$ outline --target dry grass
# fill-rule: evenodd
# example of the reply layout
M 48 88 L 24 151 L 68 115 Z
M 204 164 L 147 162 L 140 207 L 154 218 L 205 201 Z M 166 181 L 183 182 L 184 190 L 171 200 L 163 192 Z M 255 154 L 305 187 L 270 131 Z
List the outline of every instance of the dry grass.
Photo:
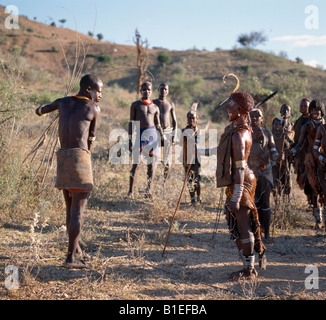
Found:
M 229 280 L 228 275 L 241 267 L 235 247 L 229 236 L 223 213 L 217 214 L 221 190 L 215 189 L 215 179 L 210 175 L 202 177 L 202 206 L 196 208 L 190 207 L 190 198 L 186 189 L 183 194 L 164 257 L 162 253 L 170 222 L 179 198 L 185 172 L 180 165 L 174 165 L 167 185 L 163 190 L 163 166 L 159 165 L 155 182 L 154 200 L 145 199 L 146 173 L 145 165 L 141 165 L 137 179 L 135 200 L 127 199 L 130 165 L 114 165 L 109 162 L 108 153 L 113 142 L 108 139 L 111 130 L 118 127 L 126 129 L 129 113 L 128 106 L 138 95 L 116 86 L 105 89 L 101 106 L 102 112 L 97 141 L 93 150 L 93 165 L 96 188 L 90 196 L 84 220 L 82 238 L 85 249 L 92 257 L 90 270 L 67 270 L 63 266 L 67 248 L 67 233 L 65 227 L 65 210 L 62 193 L 53 188 L 55 167 L 51 169 L 45 189 L 30 182 L 36 167 L 21 163 L 49 122 L 49 118 L 36 116 L 27 91 L 47 88 L 50 82 L 58 92 L 63 92 L 61 82 L 49 72 L 42 73 L 42 80 L 37 69 L 28 69 L 30 76 L 38 80 L 29 87 L 16 86 L 19 101 L 14 105 L 24 105 L 29 109 L 8 126 L 12 133 L 1 156 L 0 177 L 1 206 L 0 219 L 0 300 L 40 300 L 44 299 L 57 300 L 91 299 L 98 300 L 224 300 L 255 299 L 259 300 L 308 299 L 324 300 L 326 296 L 326 277 L 325 234 L 314 232 L 312 214 L 306 212 L 306 201 L 301 190 L 294 184 L 292 200 L 275 213 L 274 244 L 268 246 L 268 267 L 266 271 L 259 271 L 258 281 L 254 283 L 243 282 L 235 283 Z M 32 36 L 22 33 L 16 40 L 27 40 L 41 51 L 39 36 L 43 35 L 43 46 L 49 46 L 51 28 L 37 29 L 37 24 L 23 20 L 27 27 L 32 27 L 36 33 Z M 304 290 L 305 266 L 312 264 L 318 266 L 320 279 L 318 290 Z M 10 264 L 19 268 L 19 290 L 7 290 L 4 285 L 7 275 L 5 270 Z M 207 67 L 211 72 L 214 67 L 204 53 L 192 52 L 188 62 L 191 67 L 200 59 L 205 63 L 205 67 L 197 67 L 201 73 Z M 210 55 L 215 58 L 230 59 L 229 64 L 233 65 L 236 59 L 232 52 L 220 52 Z M 181 128 L 185 123 L 185 110 L 178 105 L 177 113 Z M 62 57 L 53 55 L 52 63 L 47 70 L 51 70 Z M 40 67 L 50 60 L 45 56 L 53 53 L 46 53 L 39 61 Z M 127 55 L 130 50 L 122 47 L 116 55 Z M 27 45 L 24 59 L 34 54 Z M 67 31 L 60 28 L 61 37 L 68 37 Z M 181 53 L 174 53 L 174 57 L 182 62 Z M 223 66 L 225 73 L 229 71 L 229 66 Z M 202 121 L 199 127 L 204 127 L 207 121 Z M 219 124 L 213 124 L 220 130 L 223 126 Z M 35 53 L 34 59 L 38 59 L 40 52 Z M 106 44 L 111 51 L 114 45 Z M 213 79 L 217 74 L 209 74 Z M 213 90 L 211 83 L 206 84 Z
M 218 216 L 217 211 L 221 190 L 215 189 L 215 178 L 204 175 L 202 183 L 203 206 L 196 208 L 190 206 L 190 199 L 187 189 L 183 194 L 164 257 L 162 252 L 170 222 L 182 187 L 184 172 L 180 165 L 173 166 L 169 182 L 163 191 L 163 166 L 159 164 L 155 184 L 154 200 L 144 199 L 146 181 L 146 166 L 141 164 L 136 186 L 136 195 L 134 201 L 127 198 L 130 165 L 114 165 L 109 162 L 108 153 L 109 139 L 107 135 L 102 135 L 93 150 L 93 164 L 96 187 L 90 196 L 83 226 L 82 238 L 85 249 L 91 256 L 92 269 L 86 271 L 66 270 L 63 266 L 67 248 L 67 233 L 65 227 L 65 210 L 62 194 L 53 188 L 54 167 L 49 177 L 49 187 L 38 197 L 29 195 L 33 200 L 29 208 L 23 202 L 16 207 L 15 214 L 7 215 L 1 214 L 1 229 L 0 283 L 4 283 L 7 275 L 2 271 L 10 264 L 19 267 L 19 290 L 8 290 L 0 285 L 0 299 L 36 299 L 65 300 L 84 299 L 107 300 L 212 300 L 267 299 L 272 300 L 295 299 L 325 299 L 325 279 L 324 272 L 326 265 L 324 250 L 325 242 L 324 234 L 313 231 L 313 219 L 311 213 L 305 213 L 306 201 L 295 184 L 290 205 L 286 206 L 286 217 L 284 225 L 275 224 L 273 246 L 268 246 L 268 270 L 259 272 L 260 276 L 256 283 L 243 282 L 235 283 L 229 281 L 228 275 L 241 267 L 234 244 L 230 240 L 223 213 Z M 304 266 L 315 263 L 320 273 L 320 290 L 304 290 Z M 47 124 L 35 121 L 29 133 L 31 139 L 22 138 L 22 154 L 26 153 L 37 137 L 37 131 Z M 109 132 L 112 123 L 103 121 L 100 128 L 104 132 Z M 276 214 L 276 223 L 283 215 L 279 210 Z M 108 115 L 103 111 L 104 118 Z
M 145 181 L 144 166 L 140 171 L 138 183 L 139 193 L 133 201 L 126 198 L 128 183 L 129 166 L 112 166 L 102 158 L 94 161 L 97 187 L 91 196 L 84 222 L 82 237 L 86 250 L 92 257 L 92 268 L 86 271 L 66 270 L 63 265 L 67 244 L 67 237 L 64 225 L 64 205 L 54 213 L 58 216 L 54 223 L 45 198 L 42 208 L 28 219 L 23 218 L 16 224 L 4 222 L 0 230 L 2 241 L 2 256 L 0 262 L 0 271 L 8 265 L 19 266 L 20 273 L 19 290 L 0 289 L 1 299 L 50 299 L 59 300 L 72 299 L 167 300 L 174 299 L 178 300 L 273 299 L 325 299 L 325 279 L 323 275 L 326 265 L 324 250 L 325 240 L 324 235 L 315 233 L 312 229 L 312 217 L 301 215 L 301 208 L 293 206 L 297 226 L 282 230 L 276 227 L 273 246 L 268 246 L 268 271 L 259 271 L 260 275 L 256 283 L 243 282 L 235 283 L 228 281 L 228 274 L 233 270 L 241 267 L 233 244 L 229 239 L 227 228 L 222 214 L 217 232 L 213 238 L 217 204 L 220 196 L 213 183 L 209 178 L 203 184 L 203 206 L 195 209 L 189 206 L 189 195 L 185 192 L 173 226 L 164 259 L 161 255 L 169 224 L 181 187 L 183 170 L 175 165 L 166 191 L 167 197 L 163 198 L 160 188 L 161 174 L 157 176 L 155 196 L 152 202 L 142 197 Z M 312 292 L 304 289 L 304 265 L 316 264 L 320 271 L 320 289 Z M 294 190 L 302 198 L 299 190 Z

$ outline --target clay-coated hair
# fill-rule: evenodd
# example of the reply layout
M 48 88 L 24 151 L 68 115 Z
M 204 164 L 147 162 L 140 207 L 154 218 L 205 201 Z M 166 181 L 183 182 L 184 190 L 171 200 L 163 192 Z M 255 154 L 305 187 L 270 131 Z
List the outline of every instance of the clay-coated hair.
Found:
M 247 114 L 249 114 L 255 106 L 255 104 L 254 100 L 250 94 L 246 92 L 236 92 L 231 94 L 230 98 L 236 102 L 239 107 L 239 111 L 242 113 Z

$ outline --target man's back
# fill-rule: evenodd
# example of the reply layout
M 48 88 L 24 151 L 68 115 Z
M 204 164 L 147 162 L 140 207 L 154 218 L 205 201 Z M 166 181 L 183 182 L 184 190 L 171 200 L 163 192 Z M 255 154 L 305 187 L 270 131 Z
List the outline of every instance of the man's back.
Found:
M 91 122 L 97 118 L 100 111 L 99 107 L 97 105 L 94 101 L 72 97 L 67 97 L 57 100 L 59 113 L 59 135 L 60 143 L 62 148 L 79 148 L 88 149 L 88 138 L 90 133 L 91 127 Z

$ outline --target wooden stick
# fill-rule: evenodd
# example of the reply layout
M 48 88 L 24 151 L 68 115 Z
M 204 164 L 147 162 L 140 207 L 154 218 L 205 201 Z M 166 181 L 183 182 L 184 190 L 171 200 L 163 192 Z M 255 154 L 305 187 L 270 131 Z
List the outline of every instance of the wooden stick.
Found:
M 278 208 L 279 204 L 279 194 L 281 179 L 281 169 L 283 160 L 282 160 L 284 149 L 285 137 L 285 133 L 283 133 L 283 138 L 281 151 L 281 155 L 280 162 L 278 170 L 279 172 L 277 184 L 276 189 L 275 205 L 274 212 L 272 216 L 272 243 L 271 243 L 273 246 L 274 237 L 275 219 L 276 212 Z M 284 212 L 284 209 L 283 210 Z
M 183 185 L 175 211 L 171 221 L 167 236 L 164 248 L 162 253 L 162 257 L 163 257 L 167 244 L 169 237 L 172 226 L 178 209 L 179 209 L 181 199 L 187 180 L 187 178 L 189 174 L 192 163 L 192 161 L 194 157 L 194 155 L 193 155 L 187 170 L 184 181 Z

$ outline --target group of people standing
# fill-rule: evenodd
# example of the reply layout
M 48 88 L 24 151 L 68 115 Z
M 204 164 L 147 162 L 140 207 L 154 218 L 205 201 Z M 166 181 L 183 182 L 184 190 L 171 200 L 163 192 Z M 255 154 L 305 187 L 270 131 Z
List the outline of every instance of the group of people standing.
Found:
M 323 151 L 326 146 L 326 129 L 323 118 L 325 112 L 323 103 L 318 100 L 301 99 L 300 108 L 301 116 L 294 124 L 290 122 L 291 107 L 285 104 L 281 109 L 281 116 L 274 119 L 272 131 L 263 127 L 263 108 L 255 108 L 255 102 L 251 95 L 245 92 L 233 92 L 226 101 L 230 124 L 225 129 L 215 150 L 217 154 L 216 182 L 218 187 L 226 186 L 226 195 L 225 212 L 230 232 L 245 267 L 231 277 L 256 277 L 254 250 L 259 254 L 259 265 L 263 270 L 266 266 L 266 249 L 261 236 L 263 230 L 267 242 L 270 238 L 269 229 L 271 221 L 270 196 L 272 192 L 281 196 L 290 194 L 291 189 L 290 164 L 294 165 L 299 186 L 304 191 L 316 217 L 317 227 L 321 227 L 322 220 L 321 205 L 325 208 L 324 195 L 326 195 L 326 152 Z M 93 186 L 93 180 L 90 159 L 90 149 L 96 135 L 99 108 L 97 104 L 102 96 L 103 82 L 94 75 L 86 75 L 81 79 L 79 92 L 76 96 L 62 98 L 36 109 L 36 114 L 41 115 L 55 110 L 59 110 L 59 136 L 61 149 L 57 152 L 57 188 L 63 191 L 67 210 L 67 228 L 69 239 L 68 252 L 65 264 L 68 268 L 87 268 L 87 255 L 81 249 L 79 243 L 83 214 L 87 197 Z M 159 97 L 152 101 L 153 85 L 149 82 L 144 82 L 141 87 L 141 98 L 131 104 L 130 110 L 129 135 L 129 148 L 133 157 L 128 196 L 134 198 L 135 179 L 140 165 L 139 156 L 144 155 L 150 160 L 156 159 L 161 153 L 160 145 L 163 145 L 164 184 L 168 178 L 171 170 L 171 159 L 172 147 L 176 141 L 175 133 L 178 126 L 174 104 L 168 100 L 169 87 L 165 82 L 158 87 Z M 201 149 L 197 148 L 199 136 L 197 124 L 198 118 L 196 105 L 187 114 L 187 126 L 182 129 L 183 161 L 192 205 L 201 204 L 200 181 L 200 163 L 198 159 L 199 154 L 211 155 L 212 149 Z M 151 198 L 153 194 L 153 183 L 157 167 L 157 160 L 147 162 L 147 180 L 146 197 Z M 136 123 L 136 140 L 134 133 Z

